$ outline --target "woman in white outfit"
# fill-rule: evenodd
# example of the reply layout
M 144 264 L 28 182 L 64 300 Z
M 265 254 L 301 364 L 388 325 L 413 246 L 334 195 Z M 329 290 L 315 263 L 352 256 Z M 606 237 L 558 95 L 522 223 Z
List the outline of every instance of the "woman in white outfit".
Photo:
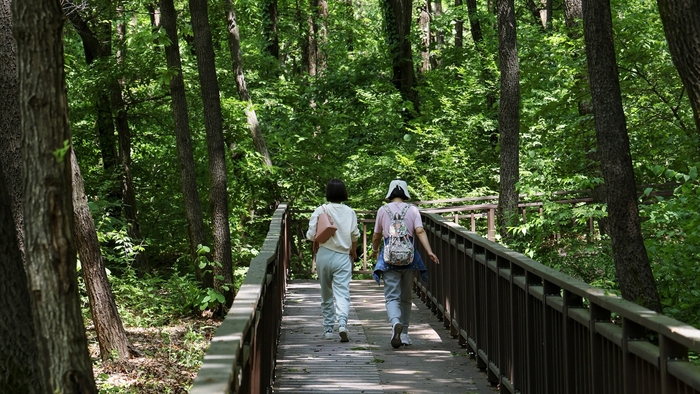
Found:
M 350 304 L 350 292 L 349 287 L 352 274 L 352 263 L 356 257 L 356 246 L 360 233 L 357 223 L 357 218 L 354 210 L 341 203 L 348 200 L 347 190 L 343 182 L 338 179 L 330 179 L 327 185 L 326 192 L 326 198 L 329 203 L 318 207 L 311 216 L 306 237 L 314 243 L 314 250 L 318 250 L 316 257 L 316 267 L 321 286 L 324 339 L 334 339 L 333 329 L 337 318 L 338 326 L 338 332 L 341 342 L 348 342 L 347 322 Z M 318 244 L 315 240 L 316 229 L 319 215 L 325 211 L 330 215 L 337 228 L 336 233 L 324 243 Z

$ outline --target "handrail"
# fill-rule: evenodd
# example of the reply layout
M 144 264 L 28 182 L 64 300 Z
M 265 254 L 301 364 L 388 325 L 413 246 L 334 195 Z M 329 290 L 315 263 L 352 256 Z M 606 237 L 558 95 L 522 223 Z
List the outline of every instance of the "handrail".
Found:
M 426 259 L 430 277 L 428 284 L 416 282 L 415 287 L 421 298 L 458 340 L 465 345 L 492 382 L 500 385 L 502 392 L 530 394 L 551 393 L 700 393 L 700 368 L 689 361 L 688 351 L 700 352 L 700 330 L 669 317 L 661 315 L 568 276 L 480 236 L 435 214 L 422 212 L 423 222 L 433 250 L 441 259 L 438 266 Z M 423 254 L 421 245 L 416 245 Z
M 274 377 L 274 367 L 283 306 L 283 297 L 286 291 L 286 279 L 290 253 L 290 237 L 289 210 L 287 204 L 280 204 L 271 218 L 270 228 L 259 254 L 252 260 L 247 274 L 224 320 L 217 330 L 206 353 L 191 390 L 190 394 L 236 393 L 264 393 L 272 384 Z

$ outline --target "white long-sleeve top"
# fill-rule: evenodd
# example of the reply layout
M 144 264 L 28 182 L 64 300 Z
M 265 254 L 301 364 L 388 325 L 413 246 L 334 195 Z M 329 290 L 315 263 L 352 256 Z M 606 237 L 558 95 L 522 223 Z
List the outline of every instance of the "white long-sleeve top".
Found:
M 360 233 L 357 223 L 357 218 L 354 210 L 344 204 L 330 203 L 319 207 L 312 213 L 306 235 L 307 239 L 314 241 L 318 219 L 324 208 L 331 217 L 337 228 L 335 234 L 324 243 L 321 246 L 334 251 L 342 253 L 349 253 L 353 242 L 358 240 Z

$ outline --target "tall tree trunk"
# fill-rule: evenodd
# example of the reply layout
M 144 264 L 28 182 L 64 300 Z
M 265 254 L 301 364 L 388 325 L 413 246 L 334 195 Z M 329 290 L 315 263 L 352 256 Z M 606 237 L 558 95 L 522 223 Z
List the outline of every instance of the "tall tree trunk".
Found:
M 0 321 L 0 386 L 6 389 L 13 388 L 13 392 L 39 394 L 47 391 L 40 386 L 44 383 L 36 378 L 38 369 L 38 355 L 36 346 L 31 298 L 32 294 L 28 291 L 26 275 L 21 256 L 15 229 L 10 198 L 5 183 L 5 178 L 0 175 L 0 307 L 3 317 Z M 9 4 L 4 0 L 0 4 L 0 8 L 7 6 L 9 11 Z M 0 173 L 4 169 L 0 164 Z M 0 9 L 0 14 L 5 10 Z
M 658 7 L 672 59 L 687 91 L 694 117 L 696 128 L 700 133 L 700 3 L 696 0 L 657 0 Z
M 10 198 L 10 204 L 18 247 L 23 261 L 24 245 L 23 229 L 21 167 L 22 158 L 20 146 L 21 140 L 20 132 L 19 97 L 16 69 L 16 51 L 15 42 L 12 36 L 12 28 L 10 8 L 10 0 L 0 0 L 0 164 L 4 170 L 0 175 L 5 177 L 4 181 Z
M 658 312 L 662 311 L 659 296 L 644 244 L 640 223 L 637 201 L 637 194 L 626 123 L 622 102 L 613 39 L 612 19 L 609 0 L 603 1 L 584 1 L 583 6 L 584 40 L 585 40 L 596 133 L 602 172 L 606 187 L 610 237 L 617 278 L 623 298 Z
M 119 145 L 119 154 L 121 161 L 121 185 L 123 210 L 127 225 L 127 233 L 135 244 L 134 253 L 134 259 L 137 267 L 143 270 L 149 269 L 147 253 L 144 248 L 143 237 L 138 216 L 137 203 L 131 168 L 131 132 L 128 121 L 128 112 L 123 93 L 125 89 L 123 77 L 112 82 L 111 103 L 114 113 Z M 123 10 L 120 5 L 117 9 L 117 15 L 121 18 L 117 24 L 117 33 L 118 41 L 116 57 L 118 68 L 123 64 L 125 53 L 126 25 L 122 18 L 124 17 Z
M 263 18 L 263 32 L 265 39 L 265 49 L 268 54 L 277 59 L 279 59 L 279 43 L 277 23 L 278 15 L 277 0 L 265 0 L 263 4 L 264 15 Z
M 14 36 L 17 40 L 21 127 L 22 131 L 25 233 L 25 255 L 34 315 L 35 336 L 40 362 L 38 377 L 44 384 L 47 392 L 76 393 L 97 393 L 80 307 L 76 271 L 76 254 L 71 194 L 70 135 L 65 79 L 62 32 L 64 16 L 59 1 L 24 0 L 12 2 Z
M 477 15 L 477 5 L 476 0 L 466 0 L 468 11 L 470 25 L 470 29 L 473 41 L 478 46 L 483 42 L 483 38 L 481 26 L 479 19 Z
M 583 19 L 582 10 L 582 0 L 564 0 L 564 5 L 565 23 L 567 27 L 571 29 L 579 27 L 579 21 Z
M 75 228 L 75 236 L 76 244 L 81 263 L 81 269 L 85 283 L 102 360 L 107 362 L 116 352 L 116 359 L 121 360 L 128 359 L 131 353 L 130 344 L 123 326 L 107 276 L 94 222 L 89 208 L 84 190 L 84 183 L 74 150 L 71 149 L 70 156 L 72 171 L 72 193 Z
M 520 98 L 519 75 L 519 64 L 516 37 L 516 21 L 513 0 L 498 0 L 497 9 L 499 48 L 499 65 L 501 76 L 501 89 L 499 111 L 498 115 L 500 134 L 500 190 L 498 208 L 498 221 L 501 234 L 506 237 L 508 228 L 517 217 L 517 212 L 519 199 L 516 186 L 519 180 L 519 112 Z
M 221 264 L 214 267 L 214 287 L 225 296 L 227 308 L 233 303 L 233 274 L 229 220 L 227 182 L 224 139 L 223 134 L 223 123 L 219 93 L 219 86 L 216 74 L 214 52 L 212 44 L 212 38 L 208 20 L 207 0 L 189 0 L 197 62 L 202 93 L 209 160 L 210 184 L 210 200 L 212 216 L 212 223 L 214 254 L 214 261 Z
M 317 53 L 318 47 L 316 41 L 314 14 L 312 11 L 305 12 L 301 10 L 302 13 L 306 15 L 306 31 L 304 35 L 306 38 L 305 45 L 306 61 L 305 65 L 308 75 L 313 77 L 317 75 Z M 313 9 L 313 0 L 311 0 L 311 9 Z
M 328 5 L 326 0 L 310 0 L 311 4 L 311 14 L 313 30 L 316 59 L 316 64 L 315 66 L 316 74 L 321 74 L 327 69 L 326 53 L 325 55 L 328 38 Z
M 462 18 L 458 17 L 455 21 L 455 36 L 454 40 L 456 48 L 462 48 L 464 44 L 463 45 L 464 29 L 464 22 Z M 455 0 L 455 7 L 459 9 L 463 4 L 463 0 Z
M 347 48 L 348 52 L 354 52 L 354 29 L 357 22 L 354 13 L 353 0 L 344 0 L 345 11 L 348 23 L 346 28 L 347 36 Z
M 170 88 L 176 140 L 184 204 L 187 221 L 191 252 L 196 274 L 205 289 L 213 286 L 213 278 L 211 274 L 204 274 L 200 268 L 197 259 L 198 245 L 207 245 L 207 238 L 200 198 L 198 193 L 190 126 L 188 118 L 188 107 L 182 71 L 179 44 L 176 25 L 177 15 L 174 6 L 173 0 L 161 0 L 160 6 L 162 14 L 162 25 L 170 41 L 170 45 L 165 45 L 165 51 L 168 68 L 176 71 L 170 81 Z
M 566 27 L 570 29 L 574 29 L 579 26 L 579 22 L 583 17 L 583 11 L 581 3 L 582 0 L 564 0 L 564 19 L 566 23 Z
M 19 90 L 16 71 L 16 49 L 12 33 L 12 19 L 10 11 L 10 0 L 0 0 L 0 307 L 3 317 L 0 321 L 0 387 L 12 388 L 21 393 L 37 394 L 45 392 L 41 381 L 36 379 L 38 368 L 38 359 L 31 305 L 32 294 L 28 291 L 26 273 L 23 264 L 23 253 L 19 243 L 24 241 L 18 234 L 17 220 L 22 220 L 22 185 L 20 139 Z
M 96 131 L 104 169 L 109 178 L 110 188 L 108 194 L 111 199 L 122 200 L 121 184 L 118 182 L 120 171 L 118 167 L 119 157 L 117 140 L 115 136 L 115 127 L 110 100 L 111 88 L 107 86 L 97 86 L 94 90 L 96 118 Z M 63 2 L 64 11 L 72 25 L 81 38 L 87 65 L 92 65 L 98 58 L 106 58 L 111 56 L 111 23 L 100 23 L 95 31 L 99 32 L 99 37 L 89 26 L 77 10 L 77 6 L 68 0 Z M 113 211 L 116 217 L 120 212 Z
M 441 18 L 443 14 L 442 0 L 433 0 L 432 3 L 432 10 L 430 6 L 431 0 L 427 0 L 428 9 L 429 11 L 430 19 L 433 20 L 437 18 Z M 436 45 L 437 52 L 438 54 L 444 45 L 445 35 L 443 29 L 437 27 L 434 34 L 434 41 Z M 430 60 L 431 62 L 431 67 L 434 69 L 440 65 L 441 61 L 437 56 L 436 52 L 431 52 Z M 430 23 L 431 27 L 434 24 Z
M 420 14 L 418 22 L 421 40 L 421 55 L 422 63 L 420 69 L 421 73 L 426 73 L 431 69 L 430 52 L 431 35 L 430 28 L 430 15 L 428 9 L 429 3 L 427 1 L 425 5 L 420 7 Z
M 413 0 L 382 0 L 382 9 L 384 16 L 385 29 L 392 59 L 392 66 L 393 72 L 392 83 L 400 92 L 403 99 L 413 104 L 415 112 L 419 112 L 419 103 L 417 91 L 415 89 L 415 75 L 410 37 L 412 22 Z
M 252 102 L 245 80 L 242 63 L 242 59 L 240 45 L 240 34 L 236 18 L 235 11 L 232 0 L 228 0 L 228 12 L 227 16 L 228 26 L 228 36 L 229 48 L 232 59 L 232 66 L 240 100 L 248 103 L 245 110 L 248 126 L 255 149 L 262 157 L 264 163 L 267 167 L 271 167 L 272 163 L 256 113 L 253 107 Z

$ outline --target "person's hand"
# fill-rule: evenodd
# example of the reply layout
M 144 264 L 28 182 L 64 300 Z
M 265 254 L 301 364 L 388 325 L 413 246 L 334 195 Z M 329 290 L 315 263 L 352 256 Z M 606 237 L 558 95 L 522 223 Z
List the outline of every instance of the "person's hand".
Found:
M 357 258 L 357 253 L 355 249 L 351 249 L 349 253 L 351 260 L 351 261 L 355 261 Z
M 371 259 L 377 258 L 378 254 L 378 251 L 377 250 L 373 250 L 371 254 L 370 253 L 370 258 L 373 258 Z
M 313 253 L 316 254 L 320 246 L 319 242 L 314 241 L 313 244 Z
M 430 252 L 428 254 L 430 259 L 436 264 L 439 264 L 439 260 L 437 256 L 434 253 Z

